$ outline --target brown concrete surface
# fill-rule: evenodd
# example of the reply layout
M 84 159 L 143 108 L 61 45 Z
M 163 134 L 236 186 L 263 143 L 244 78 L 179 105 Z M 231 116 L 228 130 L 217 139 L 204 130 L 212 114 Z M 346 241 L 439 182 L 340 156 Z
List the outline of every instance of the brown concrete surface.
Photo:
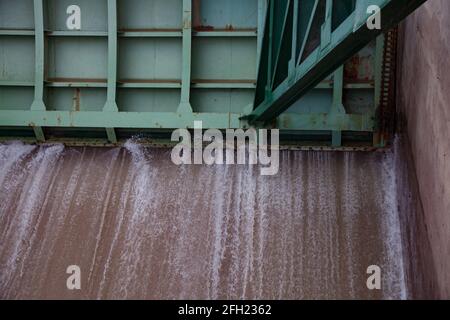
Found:
M 450 298 L 450 0 L 430 0 L 405 21 L 401 27 L 401 51 L 399 56 L 398 89 L 398 107 L 400 116 L 404 123 L 410 142 L 414 164 L 416 168 L 419 191 L 421 198 L 425 223 L 431 247 L 432 261 L 436 271 L 438 292 L 441 298 Z

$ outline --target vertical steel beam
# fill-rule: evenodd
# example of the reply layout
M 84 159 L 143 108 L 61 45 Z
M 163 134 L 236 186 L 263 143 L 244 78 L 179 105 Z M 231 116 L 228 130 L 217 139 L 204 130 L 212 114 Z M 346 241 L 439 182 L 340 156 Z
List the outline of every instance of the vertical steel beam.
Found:
M 262 45 L 263 47 L 264 32 L 267 14 L 267 0 L 258 0 L 258 16 L 257 37 L 257 66 L 259 66 L 261 57 Z
M 45 57 L 44 21 L 43 0 L 34 0 L 34 9 L 35 31 L 35 72 L 34 95 L 34 100 L 31 107 L 31 111 L 45 111 L 46 107 L 43 100 L 44 94 L 44 79 Z M 45 137 L 42 128 L 38 126 L 33 126 L 33 128 L 36 138 L 40 142 L 45 141 Z
M 178 109 L 178 113 L 192 113 L 193 111 L 190 102 L 191 78 L 192 52 L 192 0 L 183 0 L 183 25 L 182 48 L 182 77 L 181 100 Z
M 332 0 L 326 0 L 325 20 L 321 30 L 321 50 L 322 50 L 326 49 L 331 42 L 332 22 L 332 16 L 333 4 Z
M 290 6 L 292 0 L 287 0 L 286 7 L 285 15 L 284 16 L 282 28 L 281 35 L 279 39 L 279 43 L 276 43 L 276 49 L 277 47 L 276 54 L 271 83 L 272 85 L 272 90 L 274 84 L 278 69 L 278 66 L 280 62 L 282 52 L 282 48 L 285 38 L 287 35 L 286 31 L 288 19 L 289 19 L 289 15 L 292 14 L 289 10 Z
M 107 100 L 103 109 L 104 112 L 119 112 L 116 101 L 117 81 L 117 57 L 118 51 L 117 22 L 117 0 L 108 0 L 108 59 Z M 107 135 L 109 141 L 113 143 L 117 143 L 117 139 L 116 137 L 114 128 L 106 128 Z
M 272 91 L 272 75 L 273 69 L 272 71 L 273 65 L 272 63 L 273 59 L 273 43 L 274 21 L 274 17 L 275 5 L 273 0 L 269 3 L 270 6 L 268 10 L 269 10 L 269 17 L 268 15 L 269 23 L 269 37 L 268 46 L 269 44 L 268 53 L 268 59 L 267 64 L 268 62 L 267 73 L 267 82 L 265 90 L 266 91 L 265 95 L 266 99 L 270 100 L 271 99 Z
M 297 65 L 298 67 L 301 63 L 303 54 L 304 53 L 311 29 L 314 21 L 314 17 L 317 11 L 317 10 L 319 4 L 319 0 L 315 0 L 313 8 L 311 14 L 308 24 L 303 41 L 302 40 L 302 45 L 298 56 Z
M 344 70 L 344 66 L 340 66 L 335 72 L 333 76 L 334 80 L 333 85 L 333 99 L 332 106 L 330 111 L 330 115 L 333 116 L 341 115 L 347 113 L 343 105 L 343 92 Z M 342 144 L 342 131 L 337 131 L 332 131 L 332 143 L 333 147 L 340 147 Z
M 293 22 L 292 29 L 293 27 L 292 34 L 292 43 L 291 60 L 289 61 L 288 76 L 290 82 L 296 81 L 295 80 L 295 76 L 296 58 L 298 38 L 298 30 L 299 8 L 299 1 L 301 0 L 294 0 L 293 7 Z
M 345 109 L 342 104 L 343 98 L 343 65 L 334 72 L 333 79 L 333 100 L 330 112 L 329 112 L 331 117 L 334 117 L 340 114 L 345 114 Z M 326 0 L 325 17 L 324 22 L 321 27 L 321 43 L 320 45 L 321 51 L 325 51 L 331 42 L 332 26 L 332 20 L 333 4 L 332 0 Z M 332 147 L 340 147 L 342 144 L 342 131 L 338 130 L 334 130 L 332 133 Z
M 330 112 L 330 116 L 335 116 L 339 114 L 345 114 L 345 109 L 343 106 L 343 77 L 344 69 L 342 65 L 341 67 L 336 70 L 333 76 L 334 79 L 333 84 L 333 100 Z M 321 49 L 322 51 L 327 49 L 331 42 L 332 24 L 332 20 L 333 4 L 332 0 L 326 0 L 325 20 L 321 28 Z M 342 131 L 336 130 L 332 132 L 332 147 L 340 147 L 342 144 Z

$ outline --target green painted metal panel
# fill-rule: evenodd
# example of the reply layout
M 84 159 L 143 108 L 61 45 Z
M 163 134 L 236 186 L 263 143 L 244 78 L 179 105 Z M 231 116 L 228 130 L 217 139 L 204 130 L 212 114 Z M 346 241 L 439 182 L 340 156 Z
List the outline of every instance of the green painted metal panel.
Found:
M 178 0 L 155 0 L 151 1 L 145 0 L 128 0 L 118 2 L 118 16 L 119 30 L 123 31 L 130 30 L 147 30 L 168 29 L 181 30 L 183 25 L 182 21 L 183 13 L 182 1 Z
M 0 134 L 13 137 L 34 135 L 40 141 L 54 137 L 107 139 L 114 142 L 126 132 L 133 134 L 168 132 L 172 129 L 193 126 L 193 120 L 204 120 L 204 128 L 247 128 L 250 124 L 243 118 L 266 99 L 267 90 L 284 83 L 286 77 L 295 79 L 294 67 L 299 66 L 298 56 L 332 40 L 331 36 L 354 10 L 358 1 L 292 0 L 269 2 L 264 0 L 0 0 Z M 342 75 L 330 75 L 295 103 L 281 116 L 264 126 L 279 128 L 300 139 L 304 136 L 320 136 L 320 140 L 340 141 L 342 131 L 346 138 L 366 136 L 370 145 L 377 126 L 375 111 L 382 93 L 384 39 L 380 38 L 355 55 L 342 69 Z M 70 4 L 81 8 L 81 30 L 69 30 L 66 24 Z M 321 25 L 328 32 L 312 37 L 310 30 Z M 270 88 L 258 86 L 270 79 Z M 276 19 L 272 24 L 265 18 L 272 15 Z M 323 9 L 321 19 L 313 14 Z M 348 114 L 340 114 L 342 103 Z M 270 55 L 270 65 L 264 59 Z

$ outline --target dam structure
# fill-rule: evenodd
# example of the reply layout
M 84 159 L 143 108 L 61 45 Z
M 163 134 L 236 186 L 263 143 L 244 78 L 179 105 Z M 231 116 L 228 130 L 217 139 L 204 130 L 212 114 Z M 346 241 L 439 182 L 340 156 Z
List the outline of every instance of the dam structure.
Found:
M 450 6 L 442 0 L 17 0 L 0 0 L 0 299 L 200 299 L 204 300 L 391 299 L 430 299 L 450 297 L 448 242 L 449 238 L 448 103 L 448 44 Z M 256 160 L 239 148 L 239 141 L 248 150 L 257 145 Z M 225 147 L 227 156 L 238 160 L 224 163 L 218 158 Z M 276 169 L 264 175 L 268 158 Z M 72 284 L 69 279 L 73 270 L 82 276 Z M 192 153 L 193 161 L 176 163 Z M 190 149 L 176 149 L 188 140 Z M 430 132 L 428 139 L 417 132 Z M 194 151 L 196 147 L 206 151 L 201 154 Z

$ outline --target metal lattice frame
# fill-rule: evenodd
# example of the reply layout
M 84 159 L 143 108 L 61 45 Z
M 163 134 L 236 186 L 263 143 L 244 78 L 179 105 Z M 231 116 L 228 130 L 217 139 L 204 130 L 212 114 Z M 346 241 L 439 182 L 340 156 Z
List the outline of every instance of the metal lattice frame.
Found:
M 381 5 L 384 28 L 394 24 L 425 0 L 383 0 L 254 0 L 252 6 L 235 2 L 235 6 L 247 6 L 247 11 L 257 11 L 258 29 L 242 29 L 232 27 L 214 30 L 205 25 L 196 30 L 196 23 L 193 19 L 193 11 L 199 10 L 200 0 L 181 0 L 177 5 L 177 23 L 182 22 L 177 30 L 156 30 L 121 29 L 118 14 L 118 0 L 105 0 L 106 19 L 103 31 L 86 30 L 80 31 L 47 30 L 44 18 L 47 0 L 33 0 L 34 29 L 0 29 L 0 36 L 12 38 L 19 37 L 34 40 L 34 79 L 7 78 L 0 80 L 0 88 L 17 88 L 31 94 L 34 87 L 34 98 L 25 103 L 14 94 L 8 93 L 9 97 L 18 102 L 14 107 L 5 101 L 0 109 L 0 129 L 17 128 L 32 128 L 37 141 L 45 141 L 45 135 L 53 128 L 65 130 L 74 128 L 87 130 L 87 136 L 96 130 L 105 132 L 109 141 L 115 143 L 120 133 L 117 129 L 128 129 L 134 132 L 144 129 L 155 130 L 193 127 L 194 121 L 203 121 L 204 128 L 246 128 L 250 125 L 276 127 L 286 132 L 295 131 L 332 132 L 333 146 L 341 146 L 342 132 L 374 132 L 382 130 L 376 109 L 383 101 L 382 93 L 387 84 L 383 81 L 385 38 L 376 31 L 368 31 L 363 28 L 367 3 Z M 119 38 L 181 39 L 180 67 L 180 75 L 172 81 L 124 81 L 134 79 L 122 79 L 118 67 L 125 58 L 118 59 Z M 254 79 L 256 71 L 251 71 L 250 80 L 238 70 L 236 80 L 203 79 L 203 83 L 193 79 L 193 53 L 194 41 L 206 37 L 213 39 L 234 39 L 255 42 L 255 52 L 239 63 L 255 67 L 257 55 L 259 67 L 258 79 Z M 105 79 L 53 78 L 48 77 L 49 40 L 68 38 L 76 39 L 107 39 L 104 44 L 106 52 L 103 60 L 107 62 Z M 145 107 L 143 111 L 127 110 L 119 103 L 118 90 L 128 89 L 179 90 L 179 106 L 171 105 L 170 111 L 149 110 Z M 345 82 L 343 62 L 378 35 L 372 54 L 374 58 L 374 79 L 369 83 Z M 209 90 L 246 90 L 248 97 L 233 110 L 223 110 L 214 106 L 199 111 L 196 104 L 192 102 L 192 89 Z M 48 103 L 49 88 L 60 90 L 71 88 L 75 94 L 86 89 L 106 92 L 106 99 L 101 101 L 101 105 L 80 109 L 80 105 L 55 107 Z M 346 113 L 344 90 L 355 92 L 371 91 L 365 102 L 374 106 L 369 112 Z M 312 105 L 323 111 L 283 113 L 292 103 L 312 89 L 319 90 L 312 99 Z M 251 103 L 253 89 L 256 90 L 255 103 Z M 321 97 L 332 96 L 332 102 L 324 101 Z M 243 47 L 235 46 L 242 50 L 233 56 L 240 58 Z M 334 71 L 331 81 L 325 77 Z M 88 66 L 96 63 L 85 59 Z M 374 146 L 382 146 L 382 142 L 375 142 Z M 224 4 L 219 0 L 215 5 Z M 141 99 L 147 106 L 147 100 Z
M 370 120 L 376 114 L 358 115 L 346 114 L 342 106 L 342 69 L 341 65 L 371 41 L 395 25 L 422 4 L 425 0 L 283 0 L 279 1 L 269 0 L 261 59 L 260 63 L 254 112 L 244 118 L 254 124 L 270 122 L 277 118 L 295 102 L 316 86 L 326 77 L 334 72 L 334 87 L 335 91 L 333 105 L 329 113 L 298 116 L 297 126 L 305 130 L 333 130 L 333 144 L 340 145 L 340 132 L 348 130 L 355 131 L 373 131 L 377 128 Z M 366 11 L 369 5 L 376 5 L 381 9 L 382 29 L 369 30 L 366 23 L 371 13 Z M 384 40 L 380 37 L 377 48 L 377 82 L 381 81 L 382 56 Z M 378 85 L 378 97 L 381 92 Z

